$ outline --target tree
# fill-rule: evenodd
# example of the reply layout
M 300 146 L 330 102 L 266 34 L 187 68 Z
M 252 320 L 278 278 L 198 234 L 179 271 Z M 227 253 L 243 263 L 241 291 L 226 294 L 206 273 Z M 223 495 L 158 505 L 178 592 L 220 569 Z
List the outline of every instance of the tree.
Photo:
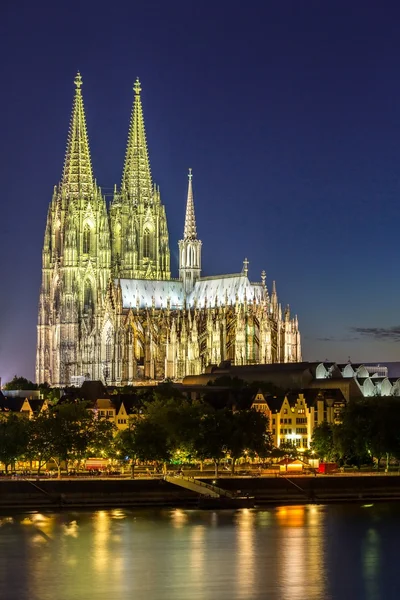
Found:
M 15 375 L 13 379 L 5 384 L 4 389 L 7 390 L 37 390 L 37 385 L 32 382 L 24 377 Z
M 341 462 L 345 464 L 353 465 L 359 468 L 364 464 L 371 463 L 371 428 L 372 424 L 370 406 L 369 402 L 364 399 L 350 401 L 346 406 L 341 415 L 342 421 L 340 425 L 333 427 L 333 433 L 334 447 Z
M 227 415 L 230 423 L 230 429 L 227 442 L 227 448 L 232 458 L 231 469 L 232 474 L 234 473 L 236 461 L 246 452 L 264 457 L 272 450 L 272 437 L 268 430 L 268 419 L 265 415 L 258 411 L 250 409 L 235 412 Z
M 33 461 L 37 461 L 38 465 L 37 472 L 39 476 L 42 468 L 51 460 L 53 453 L 53 446 L 52 441 L 53 437 L 52 432 L 52 422 L 50 413 L 46 411 L 33 416 L 35 417 L 29 420 L 28 425 L 28 439 L 24 454 L 25 459 L 30 461 L 31 465 Z
M 89 450 L 95 442 L 96 423 L 96 419 L 92 411 L 88 410 L 85 402 L 74 402 L 70 403 L 63 403 L 49 408 L 48 412 L 49 424 L 49 436 L 48 440 L 51 456 L 57 466 L 59 478 L 61 475 L 61 466 L 64 461 L 67 471 L 68 469 L 68 463 L 72 460 L 80 461 L 88 455 Z
M 28 425 L 29 421 L 23 417 L 19 417 L 14 414 L 10 414 L 5 417 L 1 416 L 0 419 L 0 462 L 4 463 L 6 472 L 7 473 L 10 465 L 23 456 L 25 451 L 28 439 Z
M 336 451 L 334 443 L 333 426 L 325 421 L 316 426 L 314 429 L 311 444 L 311 449 L 316 453 L 318 457 L 325 461 L 332 461 L 336 455 Z
M 213 459 L 215 467 L 215 476 L 218 477 L 218 471 L 220 460 L 225 456 L 230 437 L 231 427 L 230 417 L 231 413 L 228 408 L 204 414 L 200 420 L 199 425 L 198 433 L 194 441 L 194 450 L 197 457 L 201 462 L 207 459 Z
M 116 447 L 117 451 L 127 460 L 131 460 L 131 467 L 132 479 L 134 476 L 134 469 L 137 461 L 150 462 L 161 462 L 165 463 L 170 460 L 171 454 L 170 448 L 168 442 L 168 435 L 164 428 L 160 425 L 147 418 L 141 420 L 137 420 L 127 429 L 122 431 L 117 434 Z

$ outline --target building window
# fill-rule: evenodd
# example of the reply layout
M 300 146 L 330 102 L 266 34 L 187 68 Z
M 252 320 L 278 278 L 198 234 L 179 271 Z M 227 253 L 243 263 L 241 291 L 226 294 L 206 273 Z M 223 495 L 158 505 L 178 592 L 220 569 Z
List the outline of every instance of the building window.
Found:
M 146 258 L 150 258 L 150 233 L 149 229 L 145 228 L 143 238 L 143 257 Z
M 89 309 L 93 309 L 93 299 L 92 288 L 89 280 L 85 282 L 84 293 L 84 310 L 86 313 Z
M 90 252 L 90 246 L 91 230 L 88 224 L 85 224 L 83 232 L 83 253 L 85 254 L 89 254 Z
M 112 356 L 112 348 L 111 331 L 109 330 L 107 334 L 106 345 L 106 362 L 109 363 L 111 362 Z

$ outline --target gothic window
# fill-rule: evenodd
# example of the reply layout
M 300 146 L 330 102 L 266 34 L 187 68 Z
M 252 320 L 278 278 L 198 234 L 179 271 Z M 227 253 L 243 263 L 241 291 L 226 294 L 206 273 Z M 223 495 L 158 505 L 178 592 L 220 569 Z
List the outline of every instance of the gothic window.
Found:
M 143 238 L 143 257 L 146 258 L 150 258 L 150 245 L 151 241 L 150 236 L 150 232 L 148 228 L 145 228 Z
M 109 363 L 111 362 L 112 356 L 112 341 L 111 330 L 108 330 L 107 334 L 106 343 L 106 362 Z
M 56 225 L 55 236 L 55 248 L 58 254 L 59 255 L 60 255 L 61 249 L 61 236 L 60 229 L 61 225 L 59 220 Z
M 83 252 L 84 254 L 88 254 L 90 253 L 91 231 L 89 224 L 85 224 L 83 232 Z
M 121 225 L 118 223 L 115 228 L 115 240 L 114 244 L 115 254 L 121 255 Z
M 85 283 L 84 294 L 84 310 L 86 313 L 89 309 L 93 309 L 93 296 L 92 289 L 90 281 L 86 281 Z

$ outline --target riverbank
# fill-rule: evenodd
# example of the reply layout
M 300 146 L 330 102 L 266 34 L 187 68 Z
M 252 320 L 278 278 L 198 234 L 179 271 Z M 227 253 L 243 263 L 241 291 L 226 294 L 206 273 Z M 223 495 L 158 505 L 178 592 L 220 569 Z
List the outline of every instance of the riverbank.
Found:
M 60 509 L 130 507 L 177 507 L 196 508 L 204 506 L 197 493 L 161 479 L 140 479 L 52 480 L 0 480 L 0 509 L 17 509 L 40 510 L 56 508 Z M 276 477 L 256 477 L 230 478 L 226 477 L 218 479 L 202 478 L 202 481 L 211 483 L 238 496 L 254 498 L 253 504 L 257 506 L 283 504 L 297 504 L 363 501 L 364 502 L 391 501 L 400 500 L 400 475 L 316 476 L 282 476 Z M 225 506 L 221 500 L 221 508 Z M 213 502 L 213 508 L 217 505 Z

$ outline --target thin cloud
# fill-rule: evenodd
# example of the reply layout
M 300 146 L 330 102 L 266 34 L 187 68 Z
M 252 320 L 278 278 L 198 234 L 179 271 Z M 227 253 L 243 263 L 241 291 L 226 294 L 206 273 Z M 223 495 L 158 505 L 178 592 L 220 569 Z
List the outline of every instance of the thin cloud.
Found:
M 400 341 L 400 326 L 393 326 L 388 328 L 366 327 L 352 327 L 351 331 L 362 336 L 371 338 L 378 341 L 391 341 L 396 342 Z

